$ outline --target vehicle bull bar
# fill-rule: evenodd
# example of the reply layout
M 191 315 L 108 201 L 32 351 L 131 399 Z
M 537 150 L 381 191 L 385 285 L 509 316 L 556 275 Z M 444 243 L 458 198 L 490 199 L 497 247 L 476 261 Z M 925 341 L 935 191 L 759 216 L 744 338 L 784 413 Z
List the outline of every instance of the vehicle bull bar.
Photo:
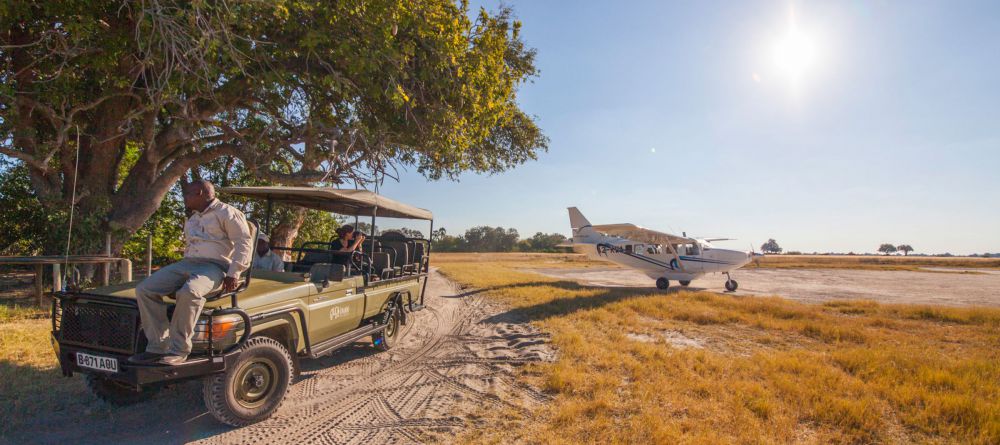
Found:
M 137 303 L 134 299 L 78 292 L 56 292 L 51 305 L 52 325 L 52 338 L 63 375 L 71 377 L 74 372 L 104 374 L 107 378 L 135 385 L 142 385 L 200 377 L 209 374 L 224 372 L 239 357 L 240 349 L 250 338 L 254 320 L 260 320 L 264 317 L 250 317 L 243 309 L 236 307 L 219 308 L 211 310 L 207 315 L 207 343 L 205 355 L 194 357 L 183 363 L 175 365 L 145 364 L 129 363 L 128 359 L 133 353 L 138 352 L 141 338 Z M 63 335 L 63 324 L 65 317 L 65 309 L 73 305 L 90 304 L 89 302 L 101 303 L 132 311 L 135 322 L 131 335 L 135 336 L 134 350 L 127 353 L 120 349 L 114 349 L 99 345 L 88 344 L 78 341 L 67 341 Z M 238 315 L 243 323 L 242 332 L 235 343 L 224 348 L 217 348 L 214 333 L 215 318 L 227 315 Z M 110 373 L 80 368 L 75 359 L 78 352 L 112 358 L 118 361 L 118 372 Z

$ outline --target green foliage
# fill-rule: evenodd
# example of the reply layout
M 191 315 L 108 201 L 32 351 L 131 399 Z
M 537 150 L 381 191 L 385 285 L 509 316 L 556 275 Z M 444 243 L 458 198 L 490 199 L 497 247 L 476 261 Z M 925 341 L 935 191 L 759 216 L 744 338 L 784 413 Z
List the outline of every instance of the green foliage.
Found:
M 183 229 L 186 218 L 183 202 L 180 193 L 180 187 L 175 187 L 164 199 L 161 205 L 153 215 L 144 223 L 142 227 L 131 236 L 122 248 L 122 255 L 133 260 L 137 266 L 144 267 L 148 246 L 148 238 L 152 233 L 153 255 L 153 264 L 161 266 L 179 260 L 184 254 Z
M 884 254 L 888 255 L 896 252 L 897 248 L 892 244 L 888 243 L 884 243 L 879 246 L 879 247 L 877 251 Z
M 28 176 L 26 170 L 22 167 L 12 167 L 8 165 L 0 165 L 0 209 L 3 209 L 3 215 L 0 219 L 0 255 L 32 255 L 41 252 L 43 248 L 42 240 L 46 239 L 46 233 L 49 225 L 45 214 L 31 190 Z
M 434 250 L 442 252 L 510 252 L 514 251 L 529 252 L 557 252 L 561 250 L 556 246 L 566 240 L 565 236 L 556 233 L 546 234 L 539 232 L 530 238 L 521 241 L 515 228 L 505 229 L 501 227 L 478 226 L 467 230 L 464 235 L 454 236 L 448 235 L 446 229 L 442 228 L 435 230 L 432 237 Z
M 122 242 L 140 230 L 177 179 L 191 171 L 216 170 L 222 184 L 274 183 L 290 185 L 368 183 L 381 180 L 400 167 L 412 167 L 430 179 L 453 178 L 464 171 L 499 172 L 536 158 L 549 142 L 533 120 L 517 104 L 517 88 L 537 74 L 534 51 L 522 42 L 519 24 L 508 9 L 470 11 L 467 1 L 311 0 L 268 2 L 150 2 L 100 0 L 83 2 L 4 2 L 0 9 L 0 152 L 25 166 L 35 198 L 53 215 L 70 206 L 69 166 L 80 148 L 80 181 L 87 188 L 78 205 L 81 250 L 99 247 L 109 230 Z M 59 230 L 47 230 L 42 244 L 52 251 L 61 236 Z M 229 177 L 233 166 L 246 170 Z
M 530 252 L 559 252 L 560 250 L 557 245 L 567 240 L 564 235 L 556 233 L 548 234 L 538 232 L 530 238 L 518 242 L 517 247 L 517 251 Z
M 781 253 L 783 249 L 779 246 L 775 239 L 770 239 L 761 246 L 761 251 L 766 254 L 769 253 L 774 254 Z
M 906 244 L 903 244 L 896 247 L 896 250 L 904 253 L 904 256 L 908 256 L 908 253 L 912 252 L 914 250 L 910 245 Z
M 335 230 L 344 223 L 342 219 L 331 213 L 317 210 L 308 210 L 303 223 L 299 230 L 296 240 L 296 245 L 300 245 L 304 242 L 311 241 L 328 241 L 332 239 L 336 236 Z

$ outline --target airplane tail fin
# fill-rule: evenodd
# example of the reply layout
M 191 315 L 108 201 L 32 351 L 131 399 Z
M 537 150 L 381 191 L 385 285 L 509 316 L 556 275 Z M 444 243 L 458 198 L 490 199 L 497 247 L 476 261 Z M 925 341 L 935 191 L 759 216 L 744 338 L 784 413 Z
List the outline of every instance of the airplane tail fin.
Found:
M 574 237 L 581 236 L 585 236 L 594 233 L 594 231 L 590 223 L 576 207 L 569 207 L 568 210 L 570 223 Z

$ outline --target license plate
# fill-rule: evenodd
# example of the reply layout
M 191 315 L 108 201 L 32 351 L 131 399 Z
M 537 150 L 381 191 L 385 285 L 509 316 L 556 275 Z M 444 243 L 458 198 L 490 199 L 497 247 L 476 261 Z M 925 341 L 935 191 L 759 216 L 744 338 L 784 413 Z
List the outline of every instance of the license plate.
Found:
M 100 371 L 113 372 L 118 372 L 118 360 L 115 358 L 97 356 L 80 352 L 76 352 L 77 365 L 81 367 Z

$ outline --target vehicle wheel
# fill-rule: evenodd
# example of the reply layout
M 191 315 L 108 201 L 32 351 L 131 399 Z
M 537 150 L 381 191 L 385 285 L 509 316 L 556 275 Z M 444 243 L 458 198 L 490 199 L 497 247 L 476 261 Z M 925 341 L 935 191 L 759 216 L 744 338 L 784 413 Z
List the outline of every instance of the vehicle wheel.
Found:
M 143 386 L 138 389 L 134 386 L 129 384 L 110 379 L 100 375 L 90 374 L 86 374 L 85 382 L 87 386 L 95 395 L 99 399 L 114 406 L 127 406 L 143 402 L 152 398 L 161 388 L 157 385 L 149 385 Z
M 680 284 L 683 286 L 689 286 L 691 282 L 690 280 L 682 280 L 684 281 L 679 281 L 679 285 Z
M 291 383 L 293 366 L 291 355 L 282 343 L 269 337 L 254 337 L 246 342 L 235 365 L 224 373 L 205 377 L 203 384 L 203 393 L 205 405 L 213 416 L 219 421 L 230 426 L 246 426 L 266 419 L 279 407 Z
M 725 286 L 726 290 L 732 292 L 737 290 L 738 286 L 738 285 L 737 281 L 733 280 L 728 280 L 725 284 Z
M 392 348 L 398 339 L 400 328 L 400 319 L 399 308 L 394 304 L 387 309 L 383 315 L 382 323 L 386 324 L 386 328 L 382 331 L 372 335 L 373 346 L 378 350 L 382 351 L 386 351 Z
M 669 285 L 669 280 L 666 279 L 661 277 L 656 280 L 656 285 L 658 289 L 664 290 L 668 289 Z

